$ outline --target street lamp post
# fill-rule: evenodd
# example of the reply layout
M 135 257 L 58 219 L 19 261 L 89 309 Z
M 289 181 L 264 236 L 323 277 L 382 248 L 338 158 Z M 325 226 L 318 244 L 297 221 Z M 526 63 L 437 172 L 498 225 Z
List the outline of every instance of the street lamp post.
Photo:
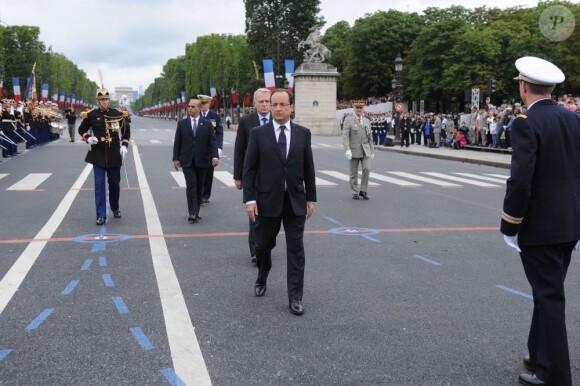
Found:
M 394 125 L 395 137 L 395 143 L 400 143 L 400 125 L 401 115 L 403 111 L 400 109 L 403 95 L 402 73 L 403 65 L 403 61 L 399 52 L 394 62 L 395 66 L 395 76 L 392 80 L 392 88 L 394 92 L 395 100 L 395 106 L 393 119 L 395 123 Z

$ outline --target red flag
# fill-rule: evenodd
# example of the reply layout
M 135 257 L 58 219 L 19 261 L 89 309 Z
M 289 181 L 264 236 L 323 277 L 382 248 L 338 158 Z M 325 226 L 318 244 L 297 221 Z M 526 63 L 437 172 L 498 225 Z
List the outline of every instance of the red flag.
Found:
M 238 105 L 239 103 L 239 98 L 237 93 L 233 88 L 231 91 L 231 96 L 232 104 L 234 105 Z
M 244 99 L 244 106 L 249 106 L 251 102 L 250 95 L 251 94 L 247 93 Z

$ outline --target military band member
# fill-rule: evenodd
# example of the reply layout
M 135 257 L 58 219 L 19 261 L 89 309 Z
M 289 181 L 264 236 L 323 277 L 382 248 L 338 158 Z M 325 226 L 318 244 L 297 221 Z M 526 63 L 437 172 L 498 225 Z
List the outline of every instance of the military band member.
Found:
M 201 115 L 203 119 L 211 121 L 217 141 L 218 154 L 220 158 L 222 154 L 223 144 L 223 127 L 220 115 L 214 111 L 210 109 L 210 103 L 212 99 L 210 96 L 200 94 L 198 97 L 201 103 Z M 206 174 L 203 186 L 203 193 L 202 197 L 203 203 L 209 203 L 209 199 L 211 195 L 212 186 L 213 182 L 214 168 L 212 165 Z
M 105 176 L 108 180 L 110 207 L 115 218 L 121 218 L 121 212 L 119 206 L 120 184 L 120 170 L 124 158 L 128 151 L 130 136 L 130 124 L 126 119 L 129 114 L 109 107 L 110 102 L 108 90 L 103 87 L 98 89 L 96 95 L 98 107 L 81 113 L 82 121 L 77 131 L 90 146 L 84 162 L 93 164 L 94 176 L 97 225 L 103 225 L 107 219 L 106 206 L 106 185 Z
M 1 133 L 2 132 L 1 136 L 3 139 L 3 147 L 6 149 L 2 149 L 2 154 L 4 158 L 9 158 L 18 154 L 17 149 L 17 142 L 14 133 L 14 125 L 15 117 L 12 112 L 13 110 L 11 106 L 12 101 L 5 99 L 1 102 L 3 102 L 2 114 Z
M 555 85 L 564 81 L 565 76 L 560 69 L 548 61 L 534 57 L 522 57 L 514 63 L 519 71 L 519 90 L 522 100 L 528 107 L 527 113 L 518 115 L 512 126 L 512 145 L 513 151 L 510 177 L 507 182 L 501 222 L 501 231 L 507 244 L 519 251 L 525 273 L 532 289 L 534 307 L 528 339 L 529 354 L 524 357 L 523 365 L 533 374 L 520 374 L 519 383 L 526 385 L 572 385 L 570 363 L 565 318 L 565 298 L 564 283 L 572 252 L 580 239 L 580 154 L 577 147 L 580 142 L 580 116 L 558 106 L 550 97 Z
M 346 157 L 349 161 L 350 169 L 350 186 L 353 200 L 361 197 L 367 201 L 369 198 L 367 192 L 369 178 L 371 167 L 371 159 L 374 158 L 374 148 L 372 139 L 371 126 L 370 120 L 364 116 L 364 112 L 365 100 L 358 100 L 354 102 L 354 115 L 345 119 L 342 134 L 343 146 L 346 151 Z M 359 189 L 358 174 L 359 163 L 362 167 L 362 177 Z

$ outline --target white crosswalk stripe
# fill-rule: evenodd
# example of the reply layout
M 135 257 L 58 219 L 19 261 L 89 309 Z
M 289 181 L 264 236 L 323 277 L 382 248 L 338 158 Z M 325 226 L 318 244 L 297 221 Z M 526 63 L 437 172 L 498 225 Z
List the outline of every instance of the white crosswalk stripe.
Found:
M 177 183 L 179 187 L 186 187 L 186 185 L 185 178 L 183 173 L 179 171 L 171 171 L 170 173 Z
M 495 177 L 503 179 L 506 179 L 507 180 L 510 176 L 498 174 L 485 174 L 488 176 Z
M 0 174 L 0 180 L 5 177 L 9 175 L 7 174 Z
M 155 144 L 159 144 L 162 142 L 159 140 L 152 139 L 148 141 L 152 143 Z
M 319 172 L 320 172 L 343 181 L 347 181 L 347 183 L 350 179 L 349 175 L 342 173 L 334 171 L 324 170 L 319 170 Z M 370 181 L 369 182 L 369 186 L 379 186 L 381 185 Z
M 225 171 L 220 171 L 214 170 L 214 178 L 216 178 L 224 184 L 229 187 L 235 187 L 235 183 L 233 178 L 233 174 L 229 172 Z
M 477 174 L 463 173 L 454 173 L 454 174 L 481 180 L 499 183 L 505 185 L 506 181 L 505 179 L 501 179 L 483 176 L 475 175 Z
M 52 175 L 52 173 L 30 173 L 25 177 L 18 182 L 6 189 L 11 190 L 17 191 L 24 190 L 35 190 L 42 183 Z
M 461 187 L 461 185 L 456 184 L 444 181 L 442 181 L 431 178 L 420 176 L 405 172 L 388 172 L 388 173 L 397 175 L 398 176 L 411 179 L 412 180 L 416 180 L 436 185 L 444 187 Z
M 325 187 L 332 186 L 336 186 L 337 184 L 333 182 L 317 177 L 315 177 L 315 182 L 316 186 Z
M 385 176 L 375 173 L 371 172 L 369 176 L 370 178 L 375 179 L 386 182 L 395 184 L 400 186 L 409 187 L 420 187 L 421 185 L 416 183 L 403 180 L 394 178 L 393 177 Z
M 491 184 L 487 182 L 477 181 L 466 179 L 467 178 L 457 177 L 441 173 L 431 172 L 422 172 L 420 173 L 424 174 L 439 178 L 446 179 L 453 181 L 465 183 L 466 184 L 489 188 L 490 187 L 500 187 L 500 185 L 495 184 Z

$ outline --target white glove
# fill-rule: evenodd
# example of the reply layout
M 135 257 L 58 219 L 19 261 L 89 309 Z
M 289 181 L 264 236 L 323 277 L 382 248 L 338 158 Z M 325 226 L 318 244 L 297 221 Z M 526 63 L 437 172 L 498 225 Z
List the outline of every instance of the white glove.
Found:
M 126 146 L 121 146 L 120 149 L 120 154 L 124 160 L 125 155 L 128 153 L 128 150 Z
M 218 157 L 221 158 L 223 152 L 222 149 L 218 148 Z
M 371 154 L 370 158 L 373 159 L 374 159 L 375 155 L 374 153 L 372 154 Z
M 347 160 L 351 160 L 352 158 L 352 152 L 351 150 L 347 150 L 345 155 L 346 155 Z
M 87 139 L 88 144 L 91 145 L 95 145 L 99 142 L 97 138 L 97 137 L 92 136 Z
M 578 241 L 574 249 L 577 251 L 580 251 L 580 241 Z
M 513 236 L 510 236 L 504 235 L 504 240 L 506 244 L 510 247 L 514 249 L 518 252 L 521 252 L 521 250 L 518 244 L 517 238 L 517 234 Z

